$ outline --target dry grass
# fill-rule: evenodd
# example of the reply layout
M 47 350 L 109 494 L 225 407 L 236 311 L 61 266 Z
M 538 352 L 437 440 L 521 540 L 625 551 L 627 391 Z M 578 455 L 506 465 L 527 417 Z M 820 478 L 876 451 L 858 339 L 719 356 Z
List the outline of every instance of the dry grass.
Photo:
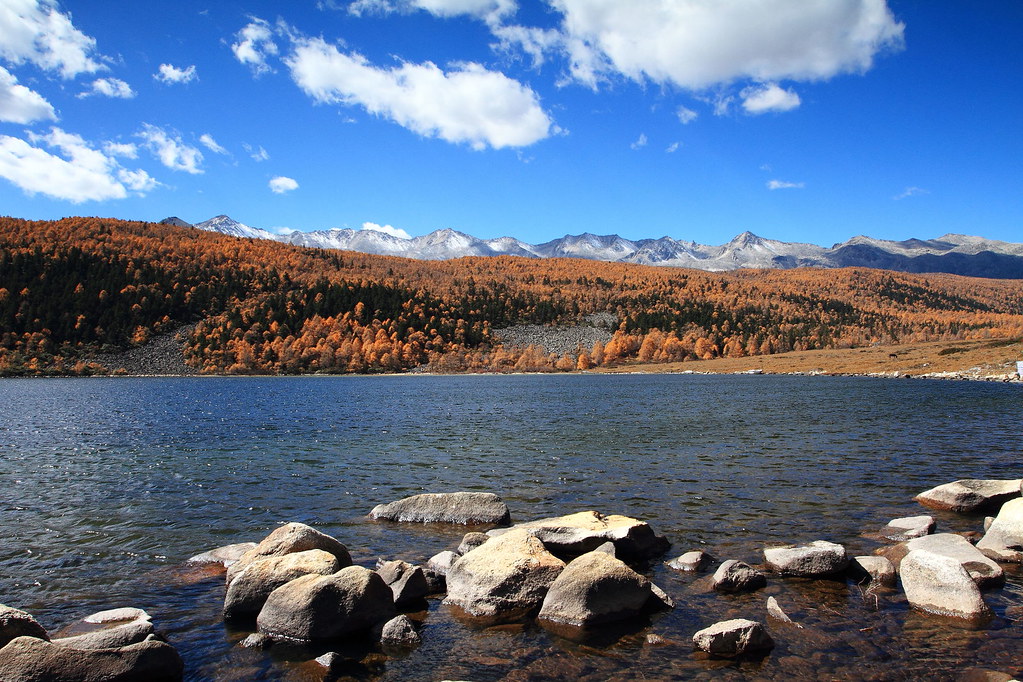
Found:
M 808 373 L 831 374 L 937 376 L 1003 379 L 1016 376 L 1016 360 L 1023 360 L 1023 338 L 944 342 L 913 343 L 904 345 L 832 350 L 800 351 L 774 355 L 737 358 L 723 358 L 705 361 L 661 364 L 632 364 L 599 370 L 607 372 L 669 372 L 734 373 L 761 370 L 765 373 Z

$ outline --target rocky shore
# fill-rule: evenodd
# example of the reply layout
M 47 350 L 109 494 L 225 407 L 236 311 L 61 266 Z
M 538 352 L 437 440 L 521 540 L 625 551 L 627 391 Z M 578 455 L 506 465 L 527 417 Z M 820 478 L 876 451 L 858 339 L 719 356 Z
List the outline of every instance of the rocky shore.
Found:
M 651 567 L 664 559 L 671 543 L 640 519 L 588 511 L 518 523 L 500 497 L 484 492 L 421 494 L 376 506 L 368 515 L 378 523 L 462 525 L 468 531 L 456 547 L 438 553 L 421 565 L 381 557 L 372 568 L 355 564 L 346 544 L 303 523 L 283 524 L 261 540 L 216 548 L 190 558 L 188 564 L 221 570 L 225 576 L 223 619 L 249 634 L 238 645 L 258 651 L 285 646 L 293 659 L 303 642 L 310 649 L 308 665 L 320 670 L 318 679 L 332 679 L 362 665 L 364 658 L 404 657 L 432 636 L 427 601 L 440 599 L 465 627 L 475 628 L 530 623 L 568 641 L 585 642 L 604 629 L 640 632 L 663 611 L 692 608 L 684 594 L 672 594 L 650 581 Z M 706 575 L 709 589 L 727 599 L 756 593 L 777 582 L 829 581 L 854 586 L 880 603 L 900 593 L 919 617 L 933 619 L 934 629 L 982 628 L 994 617 L 984 593 L 1003 587 L 1006 566 L 1023 563 L 1023 480 L 966 480 L 943 484 L 919 494 L 915 500 L 924 507 L 959 514 L 991 513 L 981 530 L 965 534 L 938 532 L 934 517 L 924 514 L 894 519 L 875 534 L 885 544 L 870 556 L 849 556 L 843 544 L 827 540 L 790 544 L 764 543 L 761 563 L 752 564 L 693 548 L 664 563 L 674 572 Z M 26 612 L 0 604 L 0 669 L 4 682 L 84 680 L 155 681 L 184 679 L 184 665 L 172 642 L 165 642 L 149 615 L 140 608 L 118 608 L 96 613 L 50 634 Z M 728 619 L 705 623 L 697 631 L 676 633 L 708 661 L 764 661 L 780 642 L 811 636 L 776 597 L 744 602 Z M 969 679 L 1009 681 L 1017 671 L 972 669 Z M 664 638 L 648 635 L 653 646 Z

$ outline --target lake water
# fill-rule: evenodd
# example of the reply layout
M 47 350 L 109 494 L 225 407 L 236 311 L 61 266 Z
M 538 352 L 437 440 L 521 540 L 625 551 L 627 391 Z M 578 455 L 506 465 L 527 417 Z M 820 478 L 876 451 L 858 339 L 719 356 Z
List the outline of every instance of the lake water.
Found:
M 188 680 L 318 679 L 310 649 L 277 647 L 262 652 L 237 646 L 248 631 L 225 627 L 220 618 L 224 580 L 183 567 L 185 558 L 215 546 L 261 538 L 283 521 L 302 521 L 337 537 L 349 547 L 356 562 L 371 567 L 379 556 L 419 562 L 456 545 L 466 529 L 372 522 L 365 515 L 379 503 L 422 492 L 489 491 L 502 495 L 518 521 L 591 509 L 643 518 L 674 544 L 666 559 L 699 547 L 719 558 L 761 563 L 764 544 L 825 539 L 844 543 L 851 554 L 871 553 L 879 544 L 865 536 L 893 518 L 926 512 L 910 499 L 925 488 L 960 478 L 1019 478 L 1021 474 L 1021 391 L 1018 385 L 820 377 L 650 375 L 539 376 L 81 379 L 0 380 L 0 602 L 32 612 L 50 631 L 96 610 L 129 605 L 144 607 L 185 659 Z M 481 629 L 460 622 L 437 599 L 421 614 L 423 646 L 405 657 L 387 658 L 369 651 L 351 673 L 357 677 L 393 679 L 954 679 L 976 666 L 1016 673 L 1022 665 L 1023 623 L 1014 607 L 1023 606 L 1023 573 L 1010 566 L 1006 587 L 984 593 L 996 617 L 975 629 L 911 611 L 899 591 L 866 592 L 850 582 L 769 579 L 768 588 L 750 595 L 724 596 L 709 590 L 708 573 L 679 574 L 656 562 L 647 574 L 679 603 L 674 610 L 597 641 L 569 642 L 532 624 Z M 765 659 L 738 663 L 706 660 L 692 652 L 691 634 L 720 619 L 740 616 L 766 621 L 764 602 L 772 594 L 804 629 L 767 622 L 778 646 Z M 981 530 L 982 518 L 937 513 L 939 531 Z

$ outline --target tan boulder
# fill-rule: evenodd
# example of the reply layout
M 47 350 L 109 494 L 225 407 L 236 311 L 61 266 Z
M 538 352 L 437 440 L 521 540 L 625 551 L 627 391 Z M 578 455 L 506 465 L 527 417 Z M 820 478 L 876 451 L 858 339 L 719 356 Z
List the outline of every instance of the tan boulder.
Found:
M 291 553 L 281 556 L 269 556 L 252 560 L 228 585 L 223 612 L 225 618 L 253 618 L 258 615 L 269 595 L 277 588 L 297 578 L 310 574 L 329 575 L 338 571 L 341 567 L 336 556 L 318 548 L 304 551 Z
M 632 618 L 641 614 L 651 599 L 652 594 L 650 581 L 633 570 L 622 561 L 604 552 L 592 551 L 571 561 L 554 581 L 545 597 L 538 617 L 543 620 L 580 627 Z
M 184 665 L 176 650 L 168 644 L 151 638 L 125 647 L 86 650 L 62 646 L 37 638 L 24 636 L 16 638 L 0 650 L 0 679 L 7 681 L 86 682 L 177 682 L 183 679 Z
M 1010 500 L 1004 504 L 983 537 L 977 544 L 977 548 L 988 556 L 1001 561 L 1023 563 L 1023 498 Z
M 550 552 L 564 559 L 572 558 L 591 551 L 606 542 L 613 543 L 617 556 L 628 560 L 652 558 L 663 553 L 670 546 L 666 539 L 655 534 L 649 524 L 644 521 L 620 515 L 604 515 L 594 511 L 586 511 L 564 516 L 544 519 L 518 524 L 514 528 L 526 531 L 541 540 Z M 500 532 L 491 531 L 491 535 L 496 535 Z
M 353 564 L 350 555 L 346 547 L 336 539 L 302 523 L 293 522 L 278 527 L 253 548 L 245 553 L 227 569 L 227 580 L 228 584 L 252 562 L 261 558 L 282 556 L 287 554 L 317 549 L 327 552 L 335 556 L 342 568 Z
M 919 494 L 914 499 L 926 507 L 963 513 L 998 509 L 1004 502 L 1021 496 L 1021 479 L 964 479 L 940 485 Z
M 936 614 L 968 619 L 975 619 L 989 615 L 990 611 L 982 598 L 979 588 L 961 563 L 955 559 L 926 550 L 911 550 L 901 562 L 900 573 L 904 590 L 910 604 L 919 609 Z

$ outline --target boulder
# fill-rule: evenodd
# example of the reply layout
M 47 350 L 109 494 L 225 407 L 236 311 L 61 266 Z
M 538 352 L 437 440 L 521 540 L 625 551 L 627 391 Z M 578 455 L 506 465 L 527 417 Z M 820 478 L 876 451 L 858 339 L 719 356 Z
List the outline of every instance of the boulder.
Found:
M 525 530 L 514 530 L 491 540 L 461 557 L 451 566 L 446 576 L 448 593 L 445 603 L 457 606 L 469 615 L 498 620 L 514 620 L 539 608 L 552 584 L 565 567 L 565 563 L 549 552 L 541 541 Z
M 795 626 L 801 630 L 802 626 L 795 623 L 780 606 L 775 597 L 771 596 L 767 598 L 766 609 L 769 616 L 781 622 Z
M 974 619 L 989 615 L 990 611 L 982 599 L 979 588 L 962 564 L 956 559 L 926 550 L 911 550 L 902 561 L 900 571 L 904 591 L 911 605 L 926 612 L 961 618 Z
M 50 639 L 45 629 L 28 613 L 15 608 L 0 604 L 0 648 L 15 638 L 24 636 L 37 638 L 46 641 Z
M 251 561 L 246 568 L 236 575 L 227 588 L 223 612 L 225 619 L 242 618 L 253 618 L 258 615 L 269 595 L 279 587 L 299 577 L 310 574 L 329 575 L 338 571 L 341 567 L 336 556 L 318 548 L 304 551 L 291 553 L 281 556 L 268 556 Z
M 891 520 L 880 532 L 882 538 L 898 542 L 904 541 L 933 533 L 935 526 L 935 521 L 933 517 L 928 515 L 921 515 L 910 517 L 904 517 Z
M 1021 496 L 1021 479 L 1001 480 L 965 479 L 937 486 L 918 495 L 914 499 L 926 507 L 963 513 L 998 509 L 1004 502 Z
M 538 617 L 543 620 L 580 627 L 628 619 L 641 614 L 652 595 L 650 581 L 633 570 L 620 560 L 606 553 L 594 551 L 580 556 L 568 563 L 552 584 L 544 599 Z
M 901 573 L 901 564 L 907 554 L 914 550 L 925 550 L 954 559 L 964 566 L 974 581 L 981 587 L 996 586 L 1004 583 L 1004 572 L 997 563 L 985 555 L 961 535 L 949 533 L 940 533 L 917 538 L 891 547 L 884 555 L 892 561 Z
M 423 571 L 420 567 L 401 561 L 387 561 L 381 563 L 376 571 L 392 591 L 395 606 L 401 606 L 424 599 L 429 593 L 429 586 Z
M 0 650 L 0 668 L 3 680 L 62 682 L 176 682 L 182 680 L 184 667 L 182 660 L 173 647 L 152 637 L 142 642 L 118 648 L 84 650 L 58 645 L 33 637 L 17 637 Z
M 605 553 L 617 558 L 617 552 L 615 546 L 612 542 L 604 542 L 604 543 L 596 547 L 593 551 Z
M 370 630 L 377 624 L 388 620 L 396 615 L 392 592 L 377 573 L 360 566 L 350 566 L 330 575 L 307 575 L 296 579 L 271 592 L 257 618 L 257 630 L 273 637 L 309 641 L 334 639 L 350 633 Z
M 478 532 L 470 532 L 465 534 L 457 549 L 457 554 L 463 555 L 481 545 L 491 538 L 486 533 Z
M 745 654 L 768 651 L 774 647 L 773 641 L 761 623 L 744 619 L 734 619 L 717 623 L 696 633 L 693 637 L 695 647 L 712 655 L 731 658 Z
M 767 566 L 782 575 L 815 578 L 829 576 L 845 571 L 850 564 L 844 547 L 840 544 L 818 540 L 805 545 L 797 545 L 767 548 L 763 550 Z
M 896 572 L 894 564 L 887 558 L 882 556 L 855 556 L 850 567 L 861 581 L 869 581 L 874 585 L 890 587 L 896 585 Z
M 421 643 L 421 638 L 412 621 L 405 615 L 399 615 L 386 622 L 382 627 L 380 639 L 381 644 L 386 647 L 403 648 L 411 648 L 417 646 Z
M 498 496 L 491 493 L 467 492 L 455 492 L 453 493 L 434 493 L 417 495 L 374 507 L 370 514 L 372 519 L 406 522 L 431 523 L 446 523 L 467 525 L 474 524 L 490 524 L 505 525 L 510 523 L 510 512 L 507 506 Z
M 335 555 L 341 568 L 350 566 L 352 562 L 349 552 L 343 544 L 334 538 L 301 523 L 293 522 L 277 528 L 253 548 L 245 553 L 227 569 L 227 580 L 228 584 L 252 562 L 262 558 L 283 556 L 287 554 L 316 549 Z
M 92 614 L 63 629 L 50 640 L 55 644 L 78 649 L 105 649 L 118 648 L 144 641 L 155 631 L 150 615 L 140 608 L 117 608 Z
M 1023 499 L 1014 499 L 1005 503 L 982 538 L 977 544 L 977 548 L 988 556 L 1001 561 L 1023 563 Z
M 693 572 L 698 571 L 714 560 L 712 556 L 701 550 L 697 550 L 688 552 L 666 563 L 667 566 L 673 569 L 686 572 Z
M 449 550 L 445 550 L 435 555 L 428 560 L 426 567 L 443 576 L 446 576 L 452 565 L 462 556 Z
M 606 516 L 594 511 L 586 511 L 559 517 L 544 519 L 518 524 L 514 528 L 526 531 L 539 539 L 550 552 L 563 559 L 569 559 L 589 552 L 606 542 L 614 543 L 616 556 L 629 560 L 640 560 L 652 558 L 661 554 L 670 546 L 664 537 L 656 535 L 647 522 L 619 515 Z
M 226 568 L 237 562 L 245 553 L 255 548 L 258 543 L 250 542 L 242 542 L 228 545 L 209 550 L 189 558 L 186 563 L 199 564 L 205 564 L 209 563 L 220 564 Z
M 727 560 L 721 564 L 715 572 L 713 578 L 713 588 L 721 592 L 734 593 L 755 591 L 766 586 L 766 578 L 763 573 L 747 564 L 737 560 Z

